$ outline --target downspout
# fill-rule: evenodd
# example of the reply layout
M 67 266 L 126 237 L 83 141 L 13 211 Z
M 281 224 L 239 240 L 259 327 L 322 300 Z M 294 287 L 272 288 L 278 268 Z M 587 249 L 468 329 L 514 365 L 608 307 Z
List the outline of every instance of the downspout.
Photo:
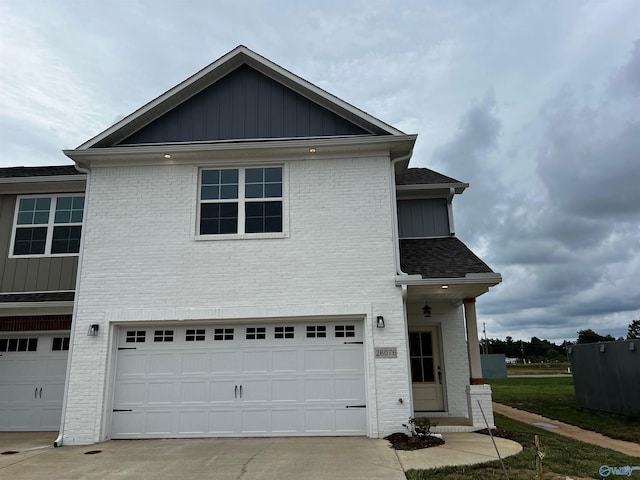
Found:
M 394 251 L 396 275 L 409 275 L 401 270 L 400 256 L 399 233 L 397 207 L 397 194 L 395 176 L 395 164 L 401 161 L 409 160 L 412 155 L 413 149 L 411 149 L 408 154 L 392 160 L 390 165 L 391 173 L 390 178 L 392 202 L 391 202 L 393 225 L 393 233 Z M 402 297 L 403 315 L 406 322 L 407 316 L 406 301 L 408 292 L 407 284 L 401 285 L 402 293 Z M 410 416 L 413 416 L 413 395 L 410 387 L 408 394 L 408 406 L 411 412 Z M 409 352 L 409 339 L 407 334 L 405 338 L 405 347 L 407 352 Z M 407 353 L 407 372 L 410 372 L 410 362 L 409 356 Z
M 409 275 L 401 270 L 400 258 L 399 234 L 397 208 L 397 195 L 395 177 L 395 164 L 401 161 L 405 161 L 410 159 L 412 155 L 413 149 L 411 149 L 408 154 L 391 160 L 390 166 L 391 172 L 390 179 L 392 202 L 391 202 L 393 226 L 394 256 L 396 271 L 396 275 Z M 406 295 L 406 286 L 403 286 L 403 299 Z
M 83 214 L 83 218 L 82 239 L 80 247 L 76 277 L 73 312 L 70 333 L 70 338 L 69 347 L 66 370 L 62 409 L 61 414 L 61 419 L 58 437 L 54 440 L 53 444 L 54 448 L 60 447 L 63 443 L 64 427 L 65 422 L 67 401 L 69 388 L 69 383 L 74 340 L 75 336 L 76 318 L 78 303 L 81 272 L 84 247 L 84 240 L 87 217 L 87 211 L 89 192 L 89 186 L 90 170 L 76 162 L 75 166 L 76 170 L 87 175 L 85 187 L 85 200 Z

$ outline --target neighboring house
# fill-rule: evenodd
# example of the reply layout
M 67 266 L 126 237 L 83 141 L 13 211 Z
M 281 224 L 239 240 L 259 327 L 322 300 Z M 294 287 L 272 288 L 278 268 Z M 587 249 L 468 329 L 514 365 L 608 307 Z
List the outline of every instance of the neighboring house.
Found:
M 76 149 L 65 152 L 87 176 L 87 191 L 69 365 L 59 444 L 87 444 L 113 438 L 338 435 L 381 437 L 400 430 L 411 416 L 430 416 L 445 430 L 484 428 L 480 405 L 492 425 L 491 389 L 482 381 L 474 300 L 502 280 L 453 235 L 452 199 L 469 185 L 427 169 L 407 168 L 417 136 L 405 134 L 341 100 L 241 45 Z
M 0 169 L 0 430 L 12 431 L 58 430 L 60 423 L 74 294 L 82 225 L 86 176 L 70 165 L 57 167 L 20 167 Z

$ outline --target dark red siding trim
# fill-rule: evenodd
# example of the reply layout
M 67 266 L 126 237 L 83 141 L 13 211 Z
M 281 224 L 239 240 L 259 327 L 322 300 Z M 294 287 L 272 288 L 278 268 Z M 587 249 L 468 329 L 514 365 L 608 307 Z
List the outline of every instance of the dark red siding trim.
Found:
M 49 330 L 70 330 L 72 315 L 41 315 L 39 316 L 13 316 L 0 318 L 0 332 L 32 331 Z

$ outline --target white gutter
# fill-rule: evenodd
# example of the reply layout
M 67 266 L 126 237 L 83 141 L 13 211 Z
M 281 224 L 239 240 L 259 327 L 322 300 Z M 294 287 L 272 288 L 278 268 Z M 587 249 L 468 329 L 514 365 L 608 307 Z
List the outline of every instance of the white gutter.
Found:
M 76 277 L 75 293 L 73 305 L 72 319 L 70 333 L 69 351 L 68 352 L 63 399 L 59 434 L 53 443 L 54 448 L 62 446 L 63 442 L 64 428 L 69 387 L 69 383 L 73 351 L 78 303 L 81 272 L 83 262 L 84 240 L 86 229 L 88 200 L 89 196 L 90 176 L 90 170 L 82 167 L 77 162 L 75 168 L 82 173 L 86 174 L 85 200 L 83 214 L 82 240 L 80 247 Z
M 502 276 L 498 273 L 468 273 L 465 277 L 457 278 L 430 278 L 424 279 L 419 275 L 413 275 L 401 274 L 397 275 L 395 281 L 397 286 L 404 285 L 417 285 L 428 286 L 432 285 L 436 286 L 447 285 L 461 285 L 484 284 L 490 286 L 494 286 L 502 282 Z

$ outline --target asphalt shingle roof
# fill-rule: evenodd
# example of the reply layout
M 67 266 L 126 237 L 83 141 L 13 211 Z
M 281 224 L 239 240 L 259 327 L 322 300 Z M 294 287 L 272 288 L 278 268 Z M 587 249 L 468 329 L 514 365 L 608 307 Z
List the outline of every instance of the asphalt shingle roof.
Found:
M 75 169 L 74 165 L 60 165 L 58 166 L 45 166 L 23 167 L 25 166 L 0 168 L 0 178 L 8 178 L 29 177 L 46 176 L 69 175 L 85 175 Z
M 408 185 L 431 184 L 441 184 L 464 183 L 452 178 L 439 173 L 427 168 L 408 168 L 403 175 L 397 178 L 396 185 Z
M 425 278 L 464 278 L 467 273 L 493 273 L 492 269 L 488 266 L 478 257 L 461 241 L 455 237 L 419 239 L 400 239 L 400 258 L 402 271 L 408 274 L 418 274 Z

